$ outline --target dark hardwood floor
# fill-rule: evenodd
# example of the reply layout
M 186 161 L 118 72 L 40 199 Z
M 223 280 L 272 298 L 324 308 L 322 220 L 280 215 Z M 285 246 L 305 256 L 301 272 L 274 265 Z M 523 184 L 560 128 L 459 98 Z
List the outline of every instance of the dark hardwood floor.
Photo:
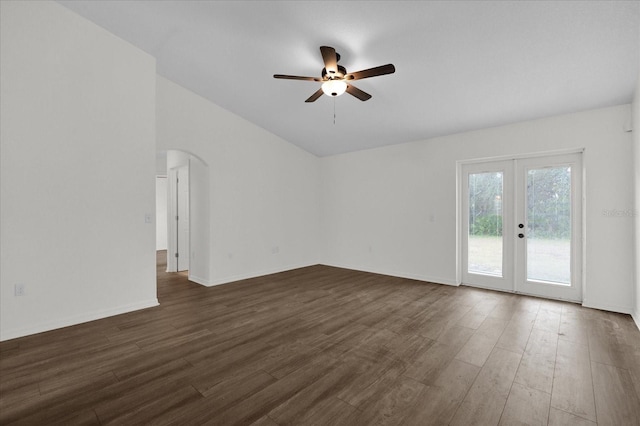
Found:
M 458 288 L 322 266 L 310 267 L 210 288 L 188 282 L 184 274 L 165 274 L 164 252 L 158 252 L 158 307 L 0 343 L 0 424 L 49 425 L 53 424 L 298 425 L 500 425 L 640 425 L 640 333 L 629 316 L 587 309 L 572 304 L 462 287 Z

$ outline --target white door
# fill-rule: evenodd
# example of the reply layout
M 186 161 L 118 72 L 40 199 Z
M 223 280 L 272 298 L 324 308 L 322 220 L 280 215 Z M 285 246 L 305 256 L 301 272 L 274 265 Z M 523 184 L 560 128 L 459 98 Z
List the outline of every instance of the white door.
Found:
M 517 161 L 516 176 L 517 195 L 516 200 L 516 290 L 522 293 L 563 300 L 582 301 L 582 170 L 581 153 L 561 156 L 530 158 Z
M 177 251 L 176 255 L 177 267 L 177 271 L 184 271 L 189 269 L 189 255 L 190 251 L 189 232 L 189 166 L 182 166 L 177 168 L 176 177 L 176 198 L 177 213 L 176 218 L 177 224 L 176 228 L 177 232 Z
M 462 276 L 463 283 L 487 288 L 510 291 L 514 289 L 513 283 L 514 243 L 511 231 L 513 227 L 513 160 L 467 164 L 463 166 L 462 197 L 462 262 L 464 266 Z
M 581 211 L 582 203 L 582 173 L 581 154 L 564 155 L 466 164 L 462 166 L 462 201 L 461 205 L 462 257 L 462 280 L 464 284 L 564 300 L 581 301 L 582 295 L 581 267 L 582 263 Z

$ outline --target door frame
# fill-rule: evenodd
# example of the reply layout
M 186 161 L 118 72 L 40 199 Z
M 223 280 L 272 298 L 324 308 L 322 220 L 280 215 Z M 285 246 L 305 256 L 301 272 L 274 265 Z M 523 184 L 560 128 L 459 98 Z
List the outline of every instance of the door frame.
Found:
M 166 272 L 178 272 L 178 262 L 174 254 L 179 252 L 178 230 L 178 224 L 176 220 L 178 213 L 178 194 L 177 175 L 179 170 L 186 170 L 190 178 L 191 173 L 190 160 L 186 163 L 169 169 L 167 175 L 168 182 L 167 183 L 168 194 L 167 198 L 168 208 L 167 214 L 168 218 L 167 223 L 168 232 L 167 249 L 167 265 Z M 189 231 L 187 237 L 188 244 L 187 253 L 182 255 L 186 256 L 190 267 L 191 224 L 191 218 L 188 216 L 187 220 L 189 223 Z M 191 215 L 190 209 L 191 195 L 190 183 L 188 183 L 189 193 L 189 216 Z
M 585 205 L 586 183 L 586 166 L 585 155 L 586 149 L 582 147 L 568 149 L 498 156 L 456 160 L 456 243 L 457 247 L 456 254 L 456 282 L 458 286 L 463 285 L 463 274 L 466 267 L 463 254 L 463 246 L 465 235 L 462 221 L 464 217 L 463 208 L 466 204 L 464 186 L 463 166 L 480 163 L 530 159 L 539 157 L 558 156 L 570 154 L 582 154 L 581 171 L 580 170 L 581 188 L 579 201 L 581 208 L 581 218 L 580 266 L 579 284 L 581 288 L 581 301 L 585 300 L 587 291 L 586 286 L 586 210 Z M 478 285 L 473 285 L 475 287 L 520 294 L 525 294 L 516 291 L 516 285 L 514 276 L 512 289 L 501 289 L 493 287 Z M 514 197 L 512 206 L 515 215 L 516 196 Z M 559 298 L 556 300 L 569 300 Z

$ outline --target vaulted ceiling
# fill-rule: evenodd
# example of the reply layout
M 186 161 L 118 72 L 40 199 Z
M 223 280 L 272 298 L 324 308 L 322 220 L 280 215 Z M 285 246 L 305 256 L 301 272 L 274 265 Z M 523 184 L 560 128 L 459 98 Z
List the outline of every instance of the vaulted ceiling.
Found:
M 424 139 L 510 123 L 631 102 L 640 64 L 640 1 L 454 1 L 320 1 L 58 1 L 60 3 L 157 58 L 157 73 L 316 155 L 322 156 Z M 341 56 L 340 64 L 351 72 L 393 62 L 396 73 L 358 81 L 356 86 L 374 96 L 365 103 L 347 94 L 334 98 L 324 96 L 313 103 L 304 102 L 321 84 L 316 82 L 273 79 L 273 74 L 290 74 L 319 77 L 323 66 L 320 45 L 334 46 Z

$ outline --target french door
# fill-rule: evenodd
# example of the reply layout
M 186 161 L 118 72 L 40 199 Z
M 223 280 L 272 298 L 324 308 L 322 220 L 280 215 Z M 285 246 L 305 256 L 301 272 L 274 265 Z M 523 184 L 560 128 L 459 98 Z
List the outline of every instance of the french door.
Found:
M 565 300 L 581 301 L 582 297 L 582 209 L 582 170 L 581 153 L 572 154 L 463 164 L 461 169 L 462 197 L 461 207 L 462 261 L 462 284 Z

